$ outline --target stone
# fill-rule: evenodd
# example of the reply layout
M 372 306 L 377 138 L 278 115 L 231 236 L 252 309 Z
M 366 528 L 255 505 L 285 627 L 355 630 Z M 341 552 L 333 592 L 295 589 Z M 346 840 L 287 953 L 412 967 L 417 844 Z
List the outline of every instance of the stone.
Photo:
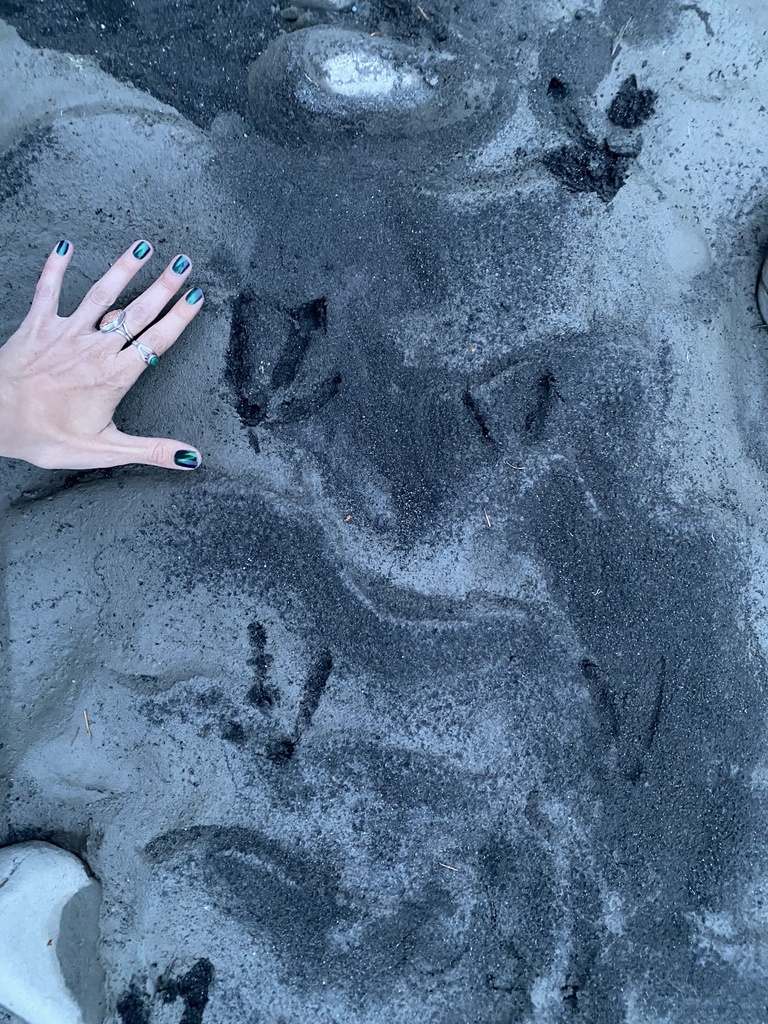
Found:
M 383 106 L 388 105 L 411 106 L 421 102 L 424 97 L 425 83 L 418 70 L 395 60 L 387 49 L 377 46 L 353 47 L 339 47 L 323 52 L 310 54 L 310 65 L 314 71 L 313 84 L 330 96 L 359 103 L 365 106 Z
M 308 9 L 336 13 L 348 11 L 353 9 L 355 5 L 355 0 L 296 0 L 297 6 Z
M 103 1018 L 104 991 L 103 976 L 96 952 L 101 891 L 99 883 L 90 877 L 82 861 L 64 850 L 44 842 L 26 842 L 2 848 L 0 854 L 0 1005 L 28 1024 L 100 1024 Z
M 258 128 L 268 133 L 304 135 L 336 128 L 351 128 L 356 133 L 404 135 L 436 130 L 488 111 L 495 93 L 497 83 L 448 53 L 428 51 L 358 31 L 324 26 L 300 29 L 278 37 L 251 66 L 249 74 L 249 94 L 252 112 Z
M 634 159 L 640 155 L 643 143 L 642 136 L 636 132 L 630 134 L 626 130 L 618 129 L 610 129 L 605 135 L 605 145 L 609 153 L 616 156 Z

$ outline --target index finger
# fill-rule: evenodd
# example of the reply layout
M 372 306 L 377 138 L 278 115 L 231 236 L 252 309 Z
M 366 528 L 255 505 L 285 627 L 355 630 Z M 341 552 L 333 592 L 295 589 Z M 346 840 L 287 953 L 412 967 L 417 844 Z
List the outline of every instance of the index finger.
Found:
M 28 321 L 39 322 L 53 319 L 58 314 L 58 306 L 63 277 L 72 256 L 72 247 L 70 242 L 66 240 L 61 240 L 49 255 L 36 285 L 34 297 L 27 317 Z
M 138 240 L 126 250 L 110 268 L 89 290 L 81 303 L 69 319 L 73 326 L 81 330 L 93 329 L 103 315 L 113 307 L 118 297 L 153 252 L 151 244 L 145 240 Z

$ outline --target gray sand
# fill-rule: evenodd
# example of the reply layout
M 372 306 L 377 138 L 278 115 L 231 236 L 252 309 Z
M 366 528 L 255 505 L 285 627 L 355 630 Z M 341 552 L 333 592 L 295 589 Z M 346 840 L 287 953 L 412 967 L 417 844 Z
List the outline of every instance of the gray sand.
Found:
M 768 1014 L 766 659 L 768 373 L 753 287 L 768 238 L 768 12 L 761 0 L 720 0 L 708 7 L 642 4 L 594 0 L 577 13 L 551 1 L 446 10 L 447 49 L 457 56 L 435 101 L 440 130 L 398 107 L 365 112 L 355 132 L 347 108 L 290 99 L 297 58 L 282 42 L 252 74 L 253 118 L 234 102 L 195 122 L 81 57 L 29 47 L 9 28 L 0 28 L 0 334 L 5 338 L 25 313 L 42 260 L 60 236 L 77 246 L 64 299 L 68 311 L 129 241 L 144 235 L 156 244 L 155 265 L 187 250 L 208 300 L 202 314 L 153 376 L 147 373 L 118 413 L 127 429 L 188 439 L 204 452 L 205 468 L 185 476 L 138 468 L 76 476 L 2 464 L 4 558 L 1 842 L 46 838 L 82 855 L 103 886 L 100 948 L 113 1024 L 510 1024 L 759 1024 Z M 636 127 L 616 126 L 606 112 L 630 75 L 656 94 L 655 110 Z M 310 17 L 362 31 L 361 11 Z M 478 105 L 461 121 L 455 96 L 470 82 Z

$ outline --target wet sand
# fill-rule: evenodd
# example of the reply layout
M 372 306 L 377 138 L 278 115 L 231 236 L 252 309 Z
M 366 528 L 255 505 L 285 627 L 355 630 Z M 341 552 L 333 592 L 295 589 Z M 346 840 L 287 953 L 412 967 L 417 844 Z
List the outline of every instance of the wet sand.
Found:
M 345 11 L 195 4 L 83 3 L 0 4 L 0 332 L 5 338 L 24 315 L 43 259 L 60 236 L 75 244 L 62 313 L 134 238 L 149 237 L 157 253 L 137 289 L 178 252 L 190 253 L 207 306 L 154 375 L 146 374 L 118 412 L 126 430 L 187 438 L 203 451 L 204 468 L 183 476 L 137 467 L 92 474 L 51 473 L 8 461 L 1 466 L 3 565 L 0 843 L 45 838 L 81 856 L 103 885 L 100 944 L 112 1024 L 347 1022 L 358 1024 L 558 1024 L 578 1014 L 592 1024 L 758 1024 L 766 1015 L 766 754 L 766 336 L 754 301 L 757 272 L 768 242 L 766 14 L 760 4 L 585 3 L 422 5 L 362 3 Z

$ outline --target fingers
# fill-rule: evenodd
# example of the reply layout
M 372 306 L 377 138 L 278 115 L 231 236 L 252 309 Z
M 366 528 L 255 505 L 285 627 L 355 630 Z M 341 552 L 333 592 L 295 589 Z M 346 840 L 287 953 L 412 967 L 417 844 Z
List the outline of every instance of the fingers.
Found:
M 158 316 L 173 298 L 191 271 L 191 260 L 184 254 L 180 254 L 168 265 L 160 277 L 140 296 L 125 308 L 125 326 L 132 335 L 137 335 Z
M 52 319 L 57 317 L 60 294 L 64 273 L 71 259 L 73 250 L 70 241 L 62 240 L 57 245 L 47 259 L 35 289 L 35 293 L 27 319 L 28 321 L 39 322 Z
M 194 288 L 179 299 L 167 314 L 151 327 L 138 339 L 139 344 L 159 356 L 163 355 L 174 343 L 197 314 L 202 306 L 204 298 L 203 292 L 198 288 Z M 135 344 L 127 347 L 116 355 L 121 371 L 121 378 L 127 387 L 131 386 L 148 365 L 142 357 L 141 350 Z
M 144 240 L 139 240 L 133 244 L 91 288 L 76 311 L 69 319 L 73 326 L 82 331 L 92 330 L 104 314 L 114 307 L 116 300 L 127 285 L 148 259 L 152 252 L 151 244 Z

